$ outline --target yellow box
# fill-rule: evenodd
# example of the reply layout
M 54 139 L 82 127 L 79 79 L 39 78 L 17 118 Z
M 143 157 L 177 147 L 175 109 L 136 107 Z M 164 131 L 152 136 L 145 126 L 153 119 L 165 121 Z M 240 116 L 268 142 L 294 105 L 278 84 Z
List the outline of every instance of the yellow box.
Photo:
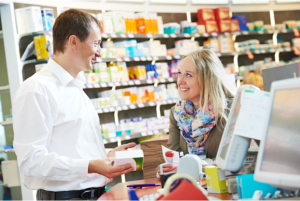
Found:
M 46 37 L 47 36 L 44 35 L 40 36 L 34 37 L 34 42 L 35 48 L 37 59 L 38 60 L 49 58 L 49 54 L 47 50 L 46 43 L 47 45 Z
M 227 193 L 226 179 L 224 170 L 221 169 L 221 168 L 214 166 L 206 166 L 205 169 L 206 179 L 207 185 L 207 189 L 209 193 Z

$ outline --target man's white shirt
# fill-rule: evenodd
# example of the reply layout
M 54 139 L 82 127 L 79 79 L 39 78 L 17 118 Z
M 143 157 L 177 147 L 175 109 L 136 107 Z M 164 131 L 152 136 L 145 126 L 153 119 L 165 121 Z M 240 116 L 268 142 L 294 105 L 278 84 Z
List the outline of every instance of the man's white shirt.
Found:
M 21 174 L 24 175 L 24 184 L 30 189 L 42 189 L 50 191 L 57 191 L 78 190 L 93 187 L 100 187 L 105 185 L 111 181 L 111 180 L 101 175 L 95 174 L 88 174 L 88 168 L 89 160 L 100 159 L 106 158 L 107 154 L 105 150 L 100 129 L 100 124 L 98 115 L 90 100 L 82 89 L 85 82 L 84 76 L 80 74 L 75 79 L 65 70 L 58 64 L 54 60 L 50 59 L 47 65 L 40 71 L 25 81 L 17 91 L 13 104 L 14 149 L 16 153 Z

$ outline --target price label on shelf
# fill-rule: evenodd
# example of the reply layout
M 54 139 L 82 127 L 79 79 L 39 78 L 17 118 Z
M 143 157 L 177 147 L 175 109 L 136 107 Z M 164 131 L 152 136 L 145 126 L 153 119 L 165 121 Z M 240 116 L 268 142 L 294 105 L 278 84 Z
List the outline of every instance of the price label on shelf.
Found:
M 116 111 L 115 110 L 115 108 L 113 107 L 109 107 L 109 111 L 112 112 Z
M 140 85 L 141 84 L 140 80 L 134 80 L 134 82 L 136 85 Z
M 97 83 L 95 83 L 93 84 L 94 88 L 100 88 L 100 85 Z
M 126 38 L 126 35 L 124 34 L 119 35 L 123 38 Z
M 171 38 L 176 38 L 177 37 L 176 34 L 170 34 Z
M 173 103 L 177 103 L 177 99 L 173 99 Z
M 149 102 L 150 107 L 151 106 L 155 106 L 156 104 L 153 102 Z
M 168 105 L 169 104 L 172 104 L 174 102 L 171 100 L 167 100 Z
M 285 51 L 288 52 L 292 51 L 292 49 L 290 48 L 286 48 Z
M 287 33 L 287 31 L 288 30 L 284 29 L 280 32 L 285 33 Z
M 152 60 L 152 57 L 147 57 L 147 60 L 150 61 Z
M 247 35 L 250 33 L 247 31 L 243 31 L 242 34 Z
M 194 37 L 200 37 L 200 34 L 194 34 Z
M 165 128 L 164 131 L 165 133 L 169 132 L 169 129 Z
M 106 144 L 107 144 L 107 140 L 103 139 L 103 143 Z
M 167 34 L 163 34 L 164 39 L 165 38 L 169 38 L 169 35 Z
M 219 35 L 218 34 L 214 32 L 210 34 L 215 37 Z
M 234 34 L 239 35 L 242 33 L 238 31 L 236 32 L 234 32 Z
M 86 85 L 82 85 L 84 86 L 81 88 L 86 89 Z
M 168 82 L 173 82 L 174 80 L 174 78 L 168 78 Z
M 122 106 L 123 111 L 124 110 L 128 110 L 129 109 L 128 106 L 124 105 L 126 106 Z
M 259 54 L 261 52 L 259 50 L 255 50 L 254 52 L 255 54 Z
M 117 56 L 116 61 L 121 62 L 122 60 L 123 59 L 118 57 Z
M 152 38 L 154 36 L 151 34 L 147 34 L 145 35 L 149 38 Z
M 107 87 L 108 86 L 107 83 L 100 83 L 100 86 L 103 87 Z
M 138 106 L 140 108 L 141 108 L 145 106 L 143 103 L 139 103 Z
M 172 57 L 170 56 L 166 56 L 167 61 L 168 60 L 172 60 Z
M 266 31 L 270 34 L 275 32 L 274 31 L 270 30 Z
M 258 34 L 264 34 L 264 32 L 262 31 L 258 31 Z
M 91 84 L 86 84 L 87 88 L 93 88 L 93 85 Z
M 116 108 L 119 112 L 120 110 L 121 112 L 122 108 L 121 106 L 117 106 Z
M 124 86 L 127 86 L 128 84 L 128 82 L 127 81 L 123 81 L 120 83 Z
M 104 113 L 106 113 L 110 112 L 108 108 L 103 108 Z
M 131 136 L 127 135 L 123 137 L 127 140 L 131 139 Z
M 159 81 L 162 83 L 166 82 L 166 79 L 165 78 L 161 78 Z
M 134 35 L 132 34 L 128 34 L 126 35 L 130 38 L 134 38 Z
M 132 109 L 136 109 L 136 106 L 132 104 L 128 106 L 130 107 L 128 108 Z
M 204 33 L 202 34 L 204 37 L 208 37 L 210 35 L 208 33 Z
M 158 60 L 159 59 L 156 55 L 155 57 L 154 55 L 153 60 Z
M 108 36 L 106 33 L 102 33 L 102 37 L 105 38 L 109 37 Z
M 167 104 L 167 101 L 165 100 L 163 100 L 162 103 L 163 104 L 165 104 L 163 105 Z
M 140 59 L 141 58 L 137 57 L 132 58 L 135 60 L 133 61 L 140 61 Z
M 184 37 L 188 38 L 191 37 L 190 34 L 184 34 Z
M 111 82 L 109 82 L 108 85 L 109 87 L 113 87 L 115 85 Z
M 219 57 L 221 57 L 221 53 L 216 52 L 216 55 Z
M 146 61 L 146 57 L 140 57 L 141 61 Z
M 102 62 L 102 59 L 99 57 L 97 57 L 96 60 L 98 62 Z
M 147 136 L 147 133 L 146 132 L 142 132 L 141 135 L 142 136 Z
M 126 57 L 125 56 L 124 61 L 129 62 L 130 60 L 130 58 Z
M 113 33 L 109 35 L 113 38 L 116 38 L 118 36 L 114 33 Z
M 175 55 L 174 57 L 175 59 L 179 59 L 182 58 L 178 55 Z
M 99 114 L 104 112 L 101 110 L 103 109 L 97 109 L 97 113 L 99 113 Z
M 158 130 L 155 130 L 154 133 L 156 135 L 160 134 Z
M 134 85 L 134 83 L 131 79 L 130 81 L 128 81 L 129 86 L 130 85 Z
M 116 86 L 120 86 L 121 85 L 120 82 L 114 82 L 115 87 Z
M 266 50 L 261 50 L 260 52 L 264 54 L 265 52 L 266 54 Z
M 152 84 L 154 82 L 150 79 L 148 79 L 146 80 L 147 84 Z
M 230 34 L 227 32 L 224 33 L 225 36 L 229 36 Z

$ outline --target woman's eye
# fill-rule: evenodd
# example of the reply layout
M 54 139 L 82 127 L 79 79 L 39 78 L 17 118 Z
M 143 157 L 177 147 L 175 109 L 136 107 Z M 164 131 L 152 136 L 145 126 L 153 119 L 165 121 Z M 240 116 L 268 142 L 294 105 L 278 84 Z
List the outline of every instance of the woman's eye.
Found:
M 179 71 L 178 74 L 179 75 L 181 76 L 181 73 Z
M 187 77 L 193 77 L 189 74 L 187 74 Z

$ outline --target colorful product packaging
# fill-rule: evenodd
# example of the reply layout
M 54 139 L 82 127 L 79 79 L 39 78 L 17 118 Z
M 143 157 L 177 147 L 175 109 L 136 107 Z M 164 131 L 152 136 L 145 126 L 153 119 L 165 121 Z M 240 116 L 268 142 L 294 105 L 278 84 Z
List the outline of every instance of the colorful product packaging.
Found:
M 262 21 L 255 21 L 254 23 L 253 21 L 255 31 L 262 31 L 263 30 L 264 22 Z
M 285 25 L 286 29 L 289 29 L 287 30 L 297 28 L 297 22 L 294 20 L 290 20 L 288 21 L 284 21 L 283 24 Z
M 199 9 L 197 12 L 198 22 L 202 21 L 211 20 L 215 20 L 214 10 L 209 8 L 202 8 L 204 9 Z
M 38 36 L 34 37 L 34 42 L 36 54 L 37 60 L 39 60 L 49 58 L 49 54 L 47 50 L 46 43 L 47 43 L 46 38 L 46 36 L 44 35 L 40 36 Z
M 204 21 L 201 21 L 197 23 L 200 25 L 204 25 L 207 33 L 218 32 L 219 32 L 218 25 L 216 20 L 208 20 Z
M 43 24 L 44 31 L 52 31 L 52 27 L 54 23 L 54 21 L 53 10 L 50 8 L 45 8 L 41 9 L 41 11 L 42 16 Z
M 247 28 L 247 20 L 245 15 L 236 15 L 231 17 L 233 18 L 231 19 L 237 19 L 239 24 L 240 30 L 241 31 L 245 31 L 249 30 Z
M 231 20 L 218 20 L 218 27 L 220 32 L 231 32 Z
M 231 30 L 232 32 L 236 32 L 240 31 L 239 23 L 237 19 L 231 19 Z
M 222 7 L 214 9 L 215 17 L 217 20 L 223 20 L 230 19 L 230 11 L 229 7 Z
M 219 193 L 219 194 L 223 193 L 227 193 L 226 179 L 225 175 L 225 171 L 218 167 L 214 166 L 206 166 L 205 169 L 206 179 L 207 185 L 207 189 L 209 193 Z

